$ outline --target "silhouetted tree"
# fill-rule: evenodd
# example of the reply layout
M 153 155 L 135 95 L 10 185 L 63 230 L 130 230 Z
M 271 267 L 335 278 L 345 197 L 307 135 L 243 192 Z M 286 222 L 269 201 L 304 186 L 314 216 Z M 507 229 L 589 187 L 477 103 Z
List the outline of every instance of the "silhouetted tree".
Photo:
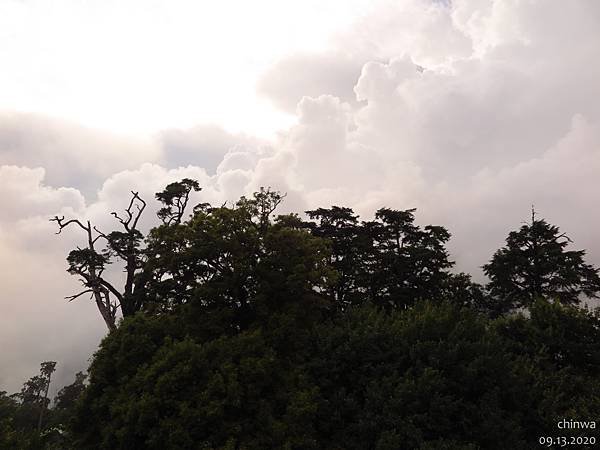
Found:
M 67 259 L 69 265 L 68 272 L 79 277 L 85 290 L 66 298 L 70 301 L 89 293 L 94 298 L 99 311 L 110 332 L 116 328 L 116 315 L 119 307 L 124 317 L 132 315 L 141 309 L 144 299 L 143 291 L 148 280 L 143 274 L 146 257 L 143 247 L 144 236 L 138 228 L 139 221 L 146 207 L 146 202 L 134 191 L 124 214 L 110 213 L 121 225 L 122 229 L 106 233 L 91 225 L 90 221 L 84 222 L 77 219 L 68 219 L 56 216 L 52 220 L 60 226 L 57 234 L 70 225 L 77 226 L 85 232 L 87 239 L 87 247 L 72 250 Z M 186 178 L 181 181 L 169 184 L 162 192 L 156 194 L 156 198 L 165 206 L 158 211 L 158 217 L 167 225 L 180 224 L 192 191 L 199 191 L 200 187 L 196 181 Z M 105 268 L 116 258 L 124 263 L 125 280 L 121 289 L 105 276 Z M 97 242 L 102 239 L 106 246 L 97 250 Z
M 315 448 L 374 449 L 532 448 L 547 430 L 556 428 L 556 417 L 591 417 L 599 410 L 600 342 L 598 315 L 564 303 L 576 303 L 574 294 L 593 293 L 593 282 L 572 292 L 534 264 L 553 260 L 558 274 L 572 281 L 572 263 L 589 268 L 575 274 L 598 273 L 582 262 L 583 252 L 566 252 L 566 238 L 556 228 L 534 218 L 530 227 L 511 233 L 507 247 L 497 253 L 513 263 L 498 266 L 544 288 L 542 297 L 561 291 L 572 301 L 523 300 L 530 313 L 491 318 L 481 313 L 497 306 L 498 290 L 491 296 L 467 274 L 450 274 L 451 264 L 445 245 L 451 235 L 444 227 L 415 225 L 414 210 L 379 209 L 374 220 L 361 223 L 350 209 L 337 207 L 309 211 L 309 223 L 294 214 L 272 217 L 283 196 L 266 188 L 229 206 L 196 205 L 190 218 L 183 215 L 195 183 L 187 182 L 156 195 L 164 204 L 162 224 L 149 231 L 134 279 L 137 313 L 127 315 L 116 329 L 104 339 L 90 366 L 89 386 L 84 387 L 83 374 L 57 396 L 56 412 L 61 412 L 63 403 L 76 407 L 67 435 L 76 449 Z M 12 422 L 0 420 L 0 426 L 11 432 L 17 428 Z M 538 297 L 538 291 L 524 289 L 523 298 Z M 126 238 L 106 251 L 128 247 Z M 108 263 L 88 257 L 95 266 Z
M 20 393 L 14 395 L 19 401 L 22 407 L 20 413 L 22 421 L 33 427 L 33 421 L 35 421 L 38 434 L 42 428 L 44 414 L 48 409 L 49 404 L 48 393 L 52 374 L 55 370 L 56 362 L 52 361 L 41 362 L 39 375 L 34 376 L 24 383 Z
M 600 291 L 600 278 L 598 269 L 584 262 L 585 250 L 566 250 L 571 240 L 555 226 L 549 224 L 543 219 L 537 219 L 533 210 L 531 223 L 525 224 L 517 231 L 510 232 L 506 240 L 506 246 L 496 251 L 489 263 L 483 266 L 485 274 L 491 279 L 487 287 L 493 299 L 491 306 L 493 312 L 499 314 L 521 307 L 528 307 L 538 298 L 545 298 L 565 304 L 579 304 L 582 295 L 595 298 Z
M 414 208 L 405 211 L 382 208 L 376 212 L 375 221 L 359 222 L 352 209 L 334 206 L 329 209 L 321 208 L 306 212 L 311 220 L 307 225 L 315 236 L 327 239 L 332 245 L 331 265 L 338 273 L 338 278 L 330 293 L 343 308 L 368 300 L 384 307 L 406 307 L 421 299 L 436 299 L 441 297 L 444 283 L 454 262 L 449 261 L 445 245 L 451 235 L 444 227 L 428 225 L 422 228 L 414 224 Z
M 311 235 L 294 216 L 284 216 L 273 222 L 271 216 L 284 196 L 276 192 L 262 189 L 250 198 L 243 197 L 232 206 L 213 207 L 205 204 L 196 206 L 193 216 L 186 222 L 160 225 L 150 232 L 145 253 L 147 257 L 142 276 L 146 279 L 144 293 L 147 303 L 146 311 L 168 311 L 182 305 L 201 310 L 215 328 L 221 319 L 236 329 L 244 328 L 262 314 L 265 302 L 275 302 L 281 307 L 291 304 L 291 298 L 324 297 L 316 291 L 323 291 L 332 272 L 326 265 L 327 248 L 324 242 Z M 270 296 L 265 294 L 281 272 L 287 275 L 287 288 L 282 291 L 283 284 L 277 284 L 279 291 L 273 290 Z
M 444 281 L 448 275 L 448 269 L 453 266 L 445 246 L 451 235 L 444 227 L 429 225 L 422 228 L 414 224 L 414 209 L 401 211 L 382 208 L 377 211 L 375 221 L 368 224 L 373 242 L 374 253 L 371 257 L 373 264 L 371 271 L 373 301 L 378 304 L 399 307 L 409 306 L 420 300 L 435 299 L 440 297 Z
M 85 388 L 85 382 L 87 375 L 82 372 L 77 372 L 73 383 L 65 386 L 57 393 L 54 399 L 54 410 L 69 410 L 73 408 L 77 400 L 81 395 Z
M 464 307 L 469 307 L 481 312 L 487 312 L 489 309 L 489 296 L 482 285 L 473 281 L 470 275 L 465 273 L 460 273 L 456 274 L 451 274 L 446 277 L 443 283 L 441 298 L 453 304 Z
M 115 212 L 111 213 L 123 227 L 124 231 L 116 231 L 105 233 L 92 226 L 90 221 L 83 222 L 77 219 L 64 220 L 66 218 L 56 216 L 50 220 L 57 223 L 59 227 L 58 235 L 67 227 L 71 225 L 77 226 L 85 232 L 87 239 L 87 247 L 74 249 L 69 254 L 67 260 L 69 264 L 68 273 L 79 276 L 84 290 L 67 298 L 71 301 L 85 294 L 91 294 L 104 321 L 110 332 L 116 328 L 116 314 L 119 306 L 124 316 L 131 315 L 140 308 L 133 296 L 136 271 L 140 268 L 142 255 L 140 248 L 143 236 L 137 228 L 139 220 L 146 206 L 145 201 L 139 197 L 138 192 L 132 192 L 132 197 L 123 217 Z M 123 289 L 119 289 L 104 276 L 104 272 L 113 257 L 121 259 L 125 264 L 125 281 Z M 103 249 L 97 250 L 96 245 L 100 238 L 104 240 L 106 245 Z
M 363 229 L 352 209 L 344 207 L 333 206 L 329 208 L 319 208 L 315 210 L 305 211 L 312 221 L 306 224 L 314 236 L 325 239 L 331 243 L 331 252 L 330 263 L 337 273 L 336 282 L 331 286 L 329 294 L 342 309 L 354 304 L 359 303 L 365 299 L 362 282 L 365 278 L 367 269 L 365 259 L 371 243 L 366 237 Z
M 192 191 L 201 191 L 198 181 L 187 178 L 185 178 L 178 182 L 171 183 L 162 191 L 155 195 L 156 199 L 160 201 L 164 206 L 158 211 L 157 215 L 165 225 L 177 224 L 181 223 L 184 214 L 189 201 L 189 196 Z

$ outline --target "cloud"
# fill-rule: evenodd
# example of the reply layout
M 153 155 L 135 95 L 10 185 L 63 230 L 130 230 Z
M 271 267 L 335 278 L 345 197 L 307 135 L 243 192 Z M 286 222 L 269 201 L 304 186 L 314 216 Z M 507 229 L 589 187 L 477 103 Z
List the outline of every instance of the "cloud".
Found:
M 302 97 L 297 106 L 297 124 L 286 133 L 277 148 L 287 155 L 288 164 L 277 166 L 278 176 L 296 185 L 309 206 L 325 206 L 329 203 L 348 204 L 367 215 L 382 204 L 399 208 L 417 207 L 419 220 L 446 224 L 455 235 L 451 247 L 459 268 L 481 275 L 480 267 L 510 232 L 526 219 L 532 202 L 547 217 L 573 235 L 576 245 L 588 247 L 590 261 L 600 264 L 600 243 L 589 232 L 600 224 L 596 195 L 600 185 L 593 169 L 597 167 L 599 139 L 596 131 L 600 120 L 600 104 L 593 99 L 600 97 L 600 66 L 594 57 L 600 50 L 598 3 L 583 1 L 564 3 L 469 1 L 452 1 L 452 6 L 416 1 L 383 3 L 336 41 L 337 46 L 328 55 L 349 51 L 355 55 L 371 55 L 371 60 L 363 64 L 354 87 L 357 103 L 346 100 L 348 93 Z M 274 68 L 283 80 L 287 62 L 295 60 L 293 56 Z M 348 74 L 339 75 L 340 86 L 345 86 Z M 324 59 L 321 69 L 327 71 L 331 61 Z
M 462 29 L 457 27 L 447 5 L 426 0 L 408 0 L 403 2 L 393 1 L 373 1 L 370 10 L 347 31 L 338 33 L 332 40 L 331 48 L 320 52 L 292 54 L 276 62 L 262 75 L 257 84 L 257 90 L 283 111 L 293 113 L 299 101 L 306 96 L 315 98 L 324 95 L 332 95 L 357 107 L 353 89 L 364 64 L 370 61 L 384 62 L 409 52 L 416 64 L 432 67 L 463 57 L 469 56 L 472 52 L 472 42 Z
M 60 386 L 70 380 L 74 370 L 84 370 L 88 356 L 94 351 L 104 331 L 102 325 L 97 319 L 94 305 L 86 299 L 70 304 L 62 298 L 77 289 L 76 281 L 65 273 L 64 256 L 76 242 L 68 236 L 59 240 L 53 235 L 55 228 L 48 220 L 49 216 L 56 214 L 83 214 L 85 207 L 84 197 L 74 188 L 52 188 L 44 184 L 44 170 L 12 166 L 0 166 L 0 269 L 0 309 L 2 313 L 0 321 L 0 345 L 3 349 L 0 359 L 0 385 L 2 390 L 16 391 L 24 381 L 37 373 L 40 361 L 51 360 L 61 361 L 54 381 Z
M 59 361 L 52 391 L 72 380 L 73 373 L 86 368 L 88 358 L 96 348 L 105 331 L 93 303 L 84 297 L 70 304 L 62 297 L 77 290 L 76 282 L 67 275 L 58 252 L 50 254 L 42 252 L 37 249 L 14 244 L 10 236 L 0 232 L 0 282 L 2 289 L 0 296 L 0 307 L 2 311 L 0 342 L 2 348 L 0 376 L 0 388 L 11 393 L 19 390 L 22 383 L 38 372 L 40 361 L 52 360 Z M 44 239 L 53 239 L 52 234 L 47 234 Z
M 439 2 L 427 0 L 406 0 L 402 1 L 385 0 L 373 2 L 373 7 L 355 22 L 355 24 L 344 32 L 340 32 L 334 40 L 335 48 L 342 48 L 354 55 L 358 55 L 373 61 L 380 61 L 400 56 L 409 52 L 417 64 L 429 67 L 446 65 L 458 59 L 469 57 L 472 53 L 474 42 L 464 30 L 458 27 L 453 15 L 453 10 L 447 2 Z M 474 7 L 475 13 L 479 13 L 478 8 L 487 7 L 485 1 Z
M 428 190 L 428 197 L 421 203 L 426 209 L 426 217 L 444 223 L 453 233 L 450 249 L 460 268 L 473 273 L 481 279 L 481 271 L 477 268 L 487 261 L 496 249 L 503 245 L 508 232 L 515 229 L 530 218 L 530 210 L 533 205 L 538 215 L 561 227 L 574 241 L 574 248 L 588 250 L 588 262 L 600 267 L 600 241 L 594 232 L 600 224 L 600 216 L 596 207 L 599 184 L 596 175 L 600 169 L 600 122 L 590 123 L 584 116 L 577 115 L 572 118 L 570 130 L 540 156 L 524 160 L 510 167 L 494 170 L 485 168 L 474 174 L 461 186 L 440 185 L 435 189 Z
M 60 186 L 76 186 L 92 197 L 97 187 L 104 179 L 116 171 L 135 167 L 148 160 L 156 160 L 160 155 L 160 148 L 148 139 L 132 138 L 92 129 L 68 122 L 36 114 L 9 112 L 0 112 L 0 165 L 12 165 L 44 168 L 46 172 L 46 181 L 49 185 Z
M 230 133 L 218 126 L 212 125 L 201 125 L 187 129 L 170 129 L 160 132 L 157 137 L 163 152 L 162 163 L 170 168 L 191 165 L 202 167 L 210 173 L 214 173 L 226 154 L 235 147 L 244 146 L 256 147 L 265 144 L 262 140 L 241 134 Z
M 304 96 L 315 97 L 322 95 L 333 95 L 346 102 L 355 102 L 355 96 L 353 90 L 362 66 L 366 61 L 350 54 L 339 51 L 326 53 L 309 53 L 292 55 L 277 62 L 266 71 L 257 83 L 257 91 L 273 102 L 275 106 L 289 113 L 294 113 L 297 105 Z
M 54 189 L 42 184 L 45 176 L 45 169 L 13 166 L 0 166 L 0 208 L 2 212 L 0 223 L 13 223 L 19 219 L 33 216 L 48 215 L 59 212 L 64 208 L 69 208 L 73 210 L 81 210 L 85 205 L 84 197 L 78 190 L 71 188 L 62 188 Z
M 239 133 L 233 134 L 216 125 L 201 125 L 185 129 L 167 129 L 145 138 L 123 136 L 40 115 L 5 111 L 0 113 L 0 166 L 15 166 L 43 169 L 45 183 L 51 186 L 67 186 L 78 189 L 89 199 L 93 199 L 104 181 L 117 172 L 137 168 L 144 163 L 158 163 L 170 169 L 191 165 L 201 167 L 212 174 L 229 151 L 238 147 L 257 148 L 267 145 L 261 139 Z M 8 173 L 4 173 L 4 179 L 8 180 Z

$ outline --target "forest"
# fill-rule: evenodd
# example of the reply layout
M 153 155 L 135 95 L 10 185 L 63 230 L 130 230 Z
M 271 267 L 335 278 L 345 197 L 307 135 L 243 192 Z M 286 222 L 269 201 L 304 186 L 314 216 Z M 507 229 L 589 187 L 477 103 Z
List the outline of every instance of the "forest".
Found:
M 516 225 L 482 269 L 488 282 L 480 285 L 467 273 L 457 273 L 446 246 L 452 234 L 442 225 L 418 226 L 415 210 L 378 209 L 371 220 L 361 220 L 351 208 L 336 206 L 283 215 L 276 214 L 286 195 L 265 188 L 230 205 L 190 204 L 201 189 L 199 182 L 187 178 L 170 184 L 153 199 L 161 204 L 155 227 L 145 234 L 138 227 L 148 201 L 133 191 L 122 212 L 113 212 L 115 230 L 101 230 L 85 219 L 53 217 L 58 233 L 69 227 L 81 232 L 81 245 L 67 255 L 68 272 L 81 281 L 81 291 L 70 296 L 69 301 L 93 301 L 108 331 L 92 359 L 87 373 L 80 373 L 51 400 L 48 393 L 57 362 L 43 361 L 39 371 L 14 395 L 0 390 L 0 449 L 488 449 L 562 447 L 562 436 L 571 448 L 594 448 L 600 412 L 600 310 L 590 307 L 600 293 L 600 270 L 585 261 L 585 250 L 575 250 L 567 234 L 532 211 L 526 223 Z

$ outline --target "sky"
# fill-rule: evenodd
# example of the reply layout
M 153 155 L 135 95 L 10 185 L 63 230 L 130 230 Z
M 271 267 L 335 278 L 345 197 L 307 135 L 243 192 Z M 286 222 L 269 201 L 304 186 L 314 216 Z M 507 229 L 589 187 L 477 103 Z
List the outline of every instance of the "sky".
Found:
M 45 359 L 58 361 L 55 387 L 71 381 L 76 371 L 84 369 L 106 330 L 94 305 L 83 297 L 69 304 L 63 297 L 77 292 L 78 282 L 66 273 L 65 255 L 83 239 L 75 229 L 57 236 L 49 218 L 57 214 L 89 220 L 107 230 L 115 225 L 108 212 L 125 208 L 130 190 L 136 190 L 152 204 L 141 225 L 146 230 L 155 224 L 153 195 L 168 183 L 185 177 L 196 178 L 203 187 L 198 200 L 223 203 L 266 186 L 288 193 L 281 213 L 335 205 L 351 206 L 366 219 L 382 206 L 400 209 L 417 208 L 418 223 L 445 225 L 453 235 L 448 247 L 457 268 L 484 282 L 481 269 L 508 234 L 529 219 L 531 207 L 570 236 L 576 249 L 587 249 L 587 261 L 600 266 L 600 34 L 600 3 L 595 0 L 368 0 L 273 0 L 201 2 L 186 0 L 3 0 L 0 4 L 0 351 L 0 390 L 15 392 Z

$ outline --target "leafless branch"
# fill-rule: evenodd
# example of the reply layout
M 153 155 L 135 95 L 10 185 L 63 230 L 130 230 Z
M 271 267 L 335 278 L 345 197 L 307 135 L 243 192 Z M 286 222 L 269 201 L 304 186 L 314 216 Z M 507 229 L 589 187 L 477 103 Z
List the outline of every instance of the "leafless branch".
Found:
M 107 240 L 108 242 L 108 236 L 97 228 L 96 226 L 93 227 L 94 231 L 99 235 L 97 237 L 93 239 L 93 243 L 97 242 L 98 239 L 103 238 Z
M 53 221 L 57 223 L 59 227 L 59 231 L 55 234 L 60 234 L 64 228 L 65 228 L 71 224 L 76 224 L 85 231 L 89 233 L 89 227 L 84 226 L 78 219 L 73 219 L 67 220 L 65 223 L 65 218 L 64 216 L 60 217 L 56 216 L 53 218 L 49 219 L 49 221 Z
M 561 234 L 556 238 L 562 238 L 566 239 L 567 242 L 572 243 L 574 242 L 565 234 L 567 233 L 563 233 Z
M 138 192 L 131 191 L 132 197 L 128 206 L 125 210 L 126 218 L 120 216 L 115 212 L 111 212 L 111 215 L 117 219 L 123 226 L 127 232 L 131 232 L 132 230 L 136 229 L 138 222 L 146 206 L 146 202 L 140 197 Z M 133 212 L 134 205 L 138 211 Z
M 119 301 L 120 302 L 122 302 L 123 298 L 123 296 L 112 284 L 105 280 L 101 278 L 98 278 L 97 281 L 103 286 L 109 290 Z
M 143 212 L 146 207 L 146 203 L 138 194 L 138 192 L 131 191 L 133 195 L 132 201 L 132 203 L 134 199 L 139 201 L 142 205 L 136 204 L 137 212 L 137 214 L 134 219 L 133 226 L 132 228 L 135 229 L 140 218 Z
M 87 289 L 77 294 L 69 296 L 63 297 L 66 299 L 70 302 L 81 296 L 86 294 L 89 293 L 93 294 L 93 289 Z

